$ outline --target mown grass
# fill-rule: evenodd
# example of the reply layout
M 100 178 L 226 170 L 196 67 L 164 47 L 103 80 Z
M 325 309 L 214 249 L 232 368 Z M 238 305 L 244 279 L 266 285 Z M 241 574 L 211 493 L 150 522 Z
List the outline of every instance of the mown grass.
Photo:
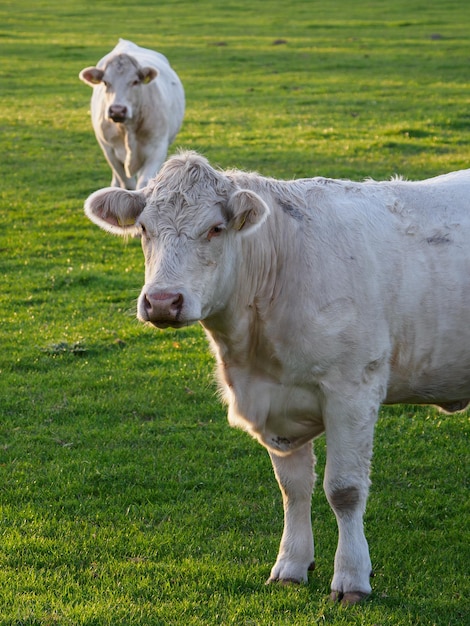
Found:
M 88 112 L 90 92 L 76 77 L 81 68 L 97 61 L 122 36 L 167 54 L 186 87 L 187 109 L 184 125 L 175 145 L 198 149 L 222 167 L 236 166 L 283 178 L 319 175 L 355 178 L 402 175 L 418 179 L 469 165 L 470 116 L 468 106 L 468 3 L 456 0 L 333 2 L 195 2 L 143 1 L 132 7 L 122 0 L 16 1 L 0 4 L 2 186 L 0 190 L 1 337 L 0 366 L 0 625 L 10 625 L 257 624 L 460 625 L 469 622 L 468 414 L 446 417 L 429 408 L 397 407 L 384 409 L 377 431 L 372 489 L 365 523 L 376 575 L 371 600 L 348 611 L 326 602 L 336 544 L 336 526 L 321 489 L 325 450 L 322 438 L 316 443 L 319 479 L 312 503 L 318 566 L 306 587 L 263 586 L 276 555 L 282 527 L 281 499 L 265 452 L 245 434 L 229 429 L 213 383 L 212 363 L 200 328 L 157 332 L 136 323 L 133 310 L 142 281 L 143 261 L 138 242 L 108 238 L 84 219 L 81 206 L 89 193 L 110 183 L 110 172 L 93 137 Z

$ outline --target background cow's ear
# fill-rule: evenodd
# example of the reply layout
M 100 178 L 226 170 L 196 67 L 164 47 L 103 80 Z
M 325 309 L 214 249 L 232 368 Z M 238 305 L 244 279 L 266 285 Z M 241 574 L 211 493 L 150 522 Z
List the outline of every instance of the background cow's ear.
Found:
M 139 75 L 141 75 L 141 80 L 143 84 L 147 84 L 157 77 L 158 73 L 157 69 L 150 67 L 144 67 L 139 70 Z
M 130 191 L 113 187 L 109 187 L 97 191 L 88 197 L 85 203 L 85 213 L 89 219 L 103 229 L 114 234 L 123 236 L 135 234 L 138 230 L 135 223 L 146 205 L 146 198 L 140 191 Z
M 262 198 L 255 193 L 249 190 L 237 190 L 229 199 L 228 204 L 228 208 L 231 214 L 231 226 L 236 230 L 245 233 L 251 232 L 262 224 L 270 213 L 269 208 Z
M 84 82 L 92 86 L 99 84 L 102 80 L 104 74 L 103 70 L 99 69 L 96 67 L 87 67 L 82 70 L 79 74 L 79 78 Z

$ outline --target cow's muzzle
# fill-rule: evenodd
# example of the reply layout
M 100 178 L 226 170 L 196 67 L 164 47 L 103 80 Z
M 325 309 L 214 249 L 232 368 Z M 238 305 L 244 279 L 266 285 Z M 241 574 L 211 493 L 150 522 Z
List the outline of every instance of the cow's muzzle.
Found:
M 111 105 L 108 110 L 108 117 L 115 122 L 120 123 L 124 122 L 127 119 L 128 111 L 127 107 L 123 105 Z
M 167 292 L 153 292 L 142 294 L 139 305 L 139 317 L 144 321 L 148 321 L 159 327 L 176 326 L 184 325 L 180 318 L 182 312 L 184 301 L 183 293 Z

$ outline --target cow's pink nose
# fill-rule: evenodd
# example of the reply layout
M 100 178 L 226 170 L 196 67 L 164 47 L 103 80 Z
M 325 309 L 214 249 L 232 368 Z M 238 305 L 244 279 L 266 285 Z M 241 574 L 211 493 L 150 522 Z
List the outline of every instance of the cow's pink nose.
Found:
M 117 122 L 125 120 L 127 115 L 127 107 L 123 105 L 119 105 L 115 104 L 110 106 L 108 110 L 108 115 L 112 120 Z
M 182 293 L 163 292 L 145 293 L 143 299 L 143 303 L 147 319 L 151 322 L 156 323 L 161 322 L 170 323 L 177 321 L 181 313 L 184 301 Z

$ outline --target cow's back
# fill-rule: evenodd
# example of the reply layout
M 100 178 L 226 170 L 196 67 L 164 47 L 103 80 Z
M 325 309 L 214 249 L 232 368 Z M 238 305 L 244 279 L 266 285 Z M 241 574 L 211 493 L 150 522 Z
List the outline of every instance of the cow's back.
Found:
M 116 46 L 98 62 L 97 67 L 104 68 L 110 59 L 120 54 L 126 54 L 136 59 L 140 65 L 148 65 L 160 70 L 168 66 L 169 68 L 169 61 L 164 55 L 159 52 L 138 46 L 138 45 L 130 41 L 121 38 Z

